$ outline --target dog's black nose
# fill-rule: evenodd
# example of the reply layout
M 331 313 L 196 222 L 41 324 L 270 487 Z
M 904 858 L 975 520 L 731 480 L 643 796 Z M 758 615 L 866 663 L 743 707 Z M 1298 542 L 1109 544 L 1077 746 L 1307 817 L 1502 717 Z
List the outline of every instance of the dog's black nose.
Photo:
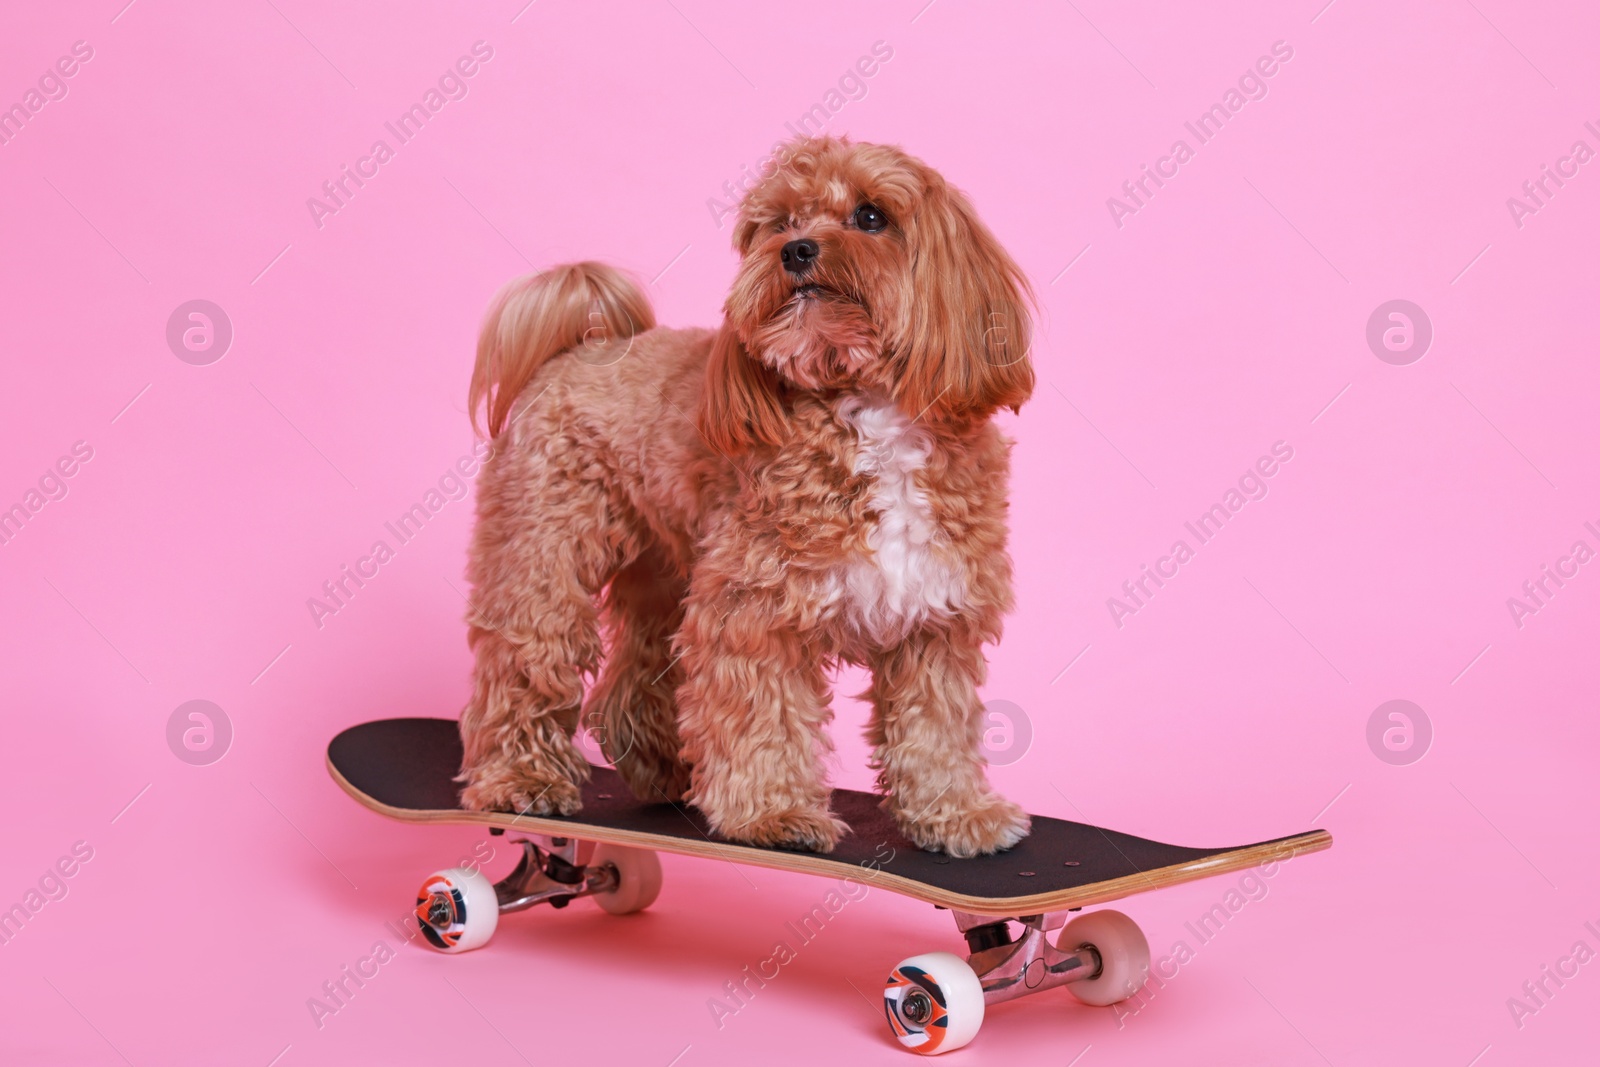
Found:
M 802 276 L 809 272 L 820 252 L 818 244 L 812 239 L 802 239 L 786 242 L 781 251 L 781 258 L 785 270 L 797 276 Z

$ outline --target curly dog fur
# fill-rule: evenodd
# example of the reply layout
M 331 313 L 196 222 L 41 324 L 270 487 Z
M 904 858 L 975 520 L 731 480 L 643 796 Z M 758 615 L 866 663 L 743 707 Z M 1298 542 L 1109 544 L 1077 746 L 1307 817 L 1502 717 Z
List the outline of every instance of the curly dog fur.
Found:
M 844 661 L 871 669 L 869 739 L 886 808 L 917 845 L 962 857 L 1009 848 L 1029 831 L 1028 815 L 990 789 L 981 756 L 983 644 L 998 640 L 1012 596 L 1005 518 L 1009 444 L 990 419 L 999 408 L 1017 409 L 1032 392 L 1026 279 L 961 196 L 934 170 L 896 148 L 821 137 L 797 142 L 742 202 L 733 241 L 742 258 L 719 331 L 662 329 L 639 288 L 616 269 L 585 262 L 511 282 L 489 308 L 469 398 L 496 443 L 479 479 L 469 624 L 476 664 L 472 697 L 462 716 L 464 804 L 471 808 L 573 814 L 589 768 L 571 740 L 581 718 L 638 797 L 692 802 L 720 835 L 749 843 L 830 850 L 846 827 L 832 815 L 820 760 L 829 747 L 829 664 Z

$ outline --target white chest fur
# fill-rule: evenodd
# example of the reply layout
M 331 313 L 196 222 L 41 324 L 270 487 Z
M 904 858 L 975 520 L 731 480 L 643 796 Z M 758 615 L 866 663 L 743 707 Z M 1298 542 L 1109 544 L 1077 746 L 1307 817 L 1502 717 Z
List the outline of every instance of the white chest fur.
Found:
M 887 643 L 902 639 L 915 625 L 929 618 L 947 617 L 962 608 L 965 590 L 960 572 L 952 565 L 918 476 L 934 447 L 932 435 L 913 422 L 890 401 L 880 398 L 850 397 L 840 403 L 839 415 L 859 437 L 854 470 L 871 478 L 876 523 L 868 535 L 870 554 L 848 561 L 838 574 L 841 608 L 860 633 L 878 642 Z

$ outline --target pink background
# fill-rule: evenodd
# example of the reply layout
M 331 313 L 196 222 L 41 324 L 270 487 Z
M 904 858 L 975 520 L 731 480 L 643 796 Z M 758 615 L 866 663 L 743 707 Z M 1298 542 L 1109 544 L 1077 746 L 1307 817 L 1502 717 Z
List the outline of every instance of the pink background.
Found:
M 1355 0 L 1205 4 L 737 3 L 352 3 L 102 1 L 16 7 L 0 40 L 0 105 L 21 98 L 78 39 L 95 54 L 0 152 L 5 289 L 0 325 L 0 507 L 16 503 L 81 439 L 94 455 L 0 552 L 6 731 L 0 907 L 19 901 L 78 840 L 94 855 L 0 952 L 6 1063 L 175 1064 L 521 1063 L 563 1053 L 628 1064 L 903 1062 L 873 998 L 887 968 L 913 952 L 960 947 L 947 916 L 880 890 L 853 904 L 721 1030 L 706 1006 L 827 890 L 817 879 L 670 857 L 656 908 L 622 921 L 586 905 L 509 917 L 488 949 L 452 959 L 407 946 L 319 1029 L 305 1002 L 390 932 L 423 874 L 471 854 L 478 832 L 402 827 L 357 808 L 326 777 L 322 750 L 344 725 L 391 714 L 456 715 L 469 678 L 460 593 L 471 504 L 453 501 L 320 630 L 305 604 L 473 446 L 463 405 L 475 328 L 490 293 L 512 274 L 591 256 L 638 271 L 667 324 L 714 324 L 734 259 L 707 206 L 881 39 L 894 53 L 826 128 L 907 147 L 961 185 L 1039 287 L 1038 391 L 1015 420 L 1014 543 L 1021 597 L 985 692 L 1025 710 L 1032 748 L 992 777 L 1026 807 L 1182 843 L 1219 845 L 1327 826 L 1335 850 L 1288 864 L 1204 946 L 1185 927 L 1222 900 L 1237 876 L 1127 900 L 1160 958 L 1182 939 L 1195 956 L 1133 1017 L 1048 994 L 995 1010 L 962 1061 L 1099 1064 L 1563 1064 L 1593 1061 L 1600 965 L 1589 964 L 1519 1026 L 1506 1002 L 1600 926 L 1600 865 L 1595 860 L 1599 572 L 1592 563 L 1519 629 L 1505 602 L 1600 522 L 1593 301 L 1600 178 L 1592 161 L 1519 229 L 1505 202 L 1600 121 L 1600 18 L 1590 5 Z M 1280 439 L 1295 450 L 1269 487 L 1120 629 L 1105 603 Z M 305 202 L 369 145 L 478 39 L 494 57 L 339 213 L 314 224 Z M 1119 229 L 1105 205 L 1254 63 L 1282 39 L 1295 53 L 1227 127 Z M 1431 350 L 1409 367 L 1380 362 L 1364 340 L 1368 315 L 1395 297 L 1420 304 L 1436 330 Z M 172 310 L 197 297 L 225 308 L 236 336 L 220 362 L 182 363 L 164 340 Z M 235 733 L 221 761 L 192 767 L 167 748 L 167 718 L 192 698 L 221 705 Z M 1368 717 L 1391 698 L 1418 703 L 1435 733 L 1425 759 L 1391 766 L 1368 749 Z M 836 782 L 866 786 L 858 677 L 841 679 Z

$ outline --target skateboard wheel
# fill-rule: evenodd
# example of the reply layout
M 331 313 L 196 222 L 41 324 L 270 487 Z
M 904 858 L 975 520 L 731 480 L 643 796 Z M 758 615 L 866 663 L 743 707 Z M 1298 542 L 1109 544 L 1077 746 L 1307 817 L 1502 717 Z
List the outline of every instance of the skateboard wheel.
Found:
M 655 852 L 609 844 L 600 844 L 595 849 L 589 865 L 595 867 L 609 864 L 617 871 L 617 886 L 609 891 L 595 894 L 594 898 L 601 908 L 614 915 L 630 914 L 647 908 L 658 897 L 662 884 L 662 871 L 659 859 Z
M 1066 987 L 1080 1002 L 1095 1006 L 1108 1006 L 1125 1000 L 1139 992 L 1148 978 L 1150 954 L 1146 938 L 1135 922 L 1123 913 L 1113 910 L 1102 910 L 1082 915 L 1068 923 L 1057 937 L 1056 947 L 1063 952 L 1075 952 L 1086 946 L 1093 947 L 1100 957 L 1101 969 L 1097 976 L 1071 982 Z
M 985 1001 L 981 983 L 972 967 L 960 957 L 944 951 L 914 956 L 901 962 L 889 975 L 884 992 L 886 1018 L 901 1046 L 919 1054 L 934 1055 L 956 1050 L 968 1044 L 977 1034 L 985 1015 Z
M 433 948 L 446 953 L 464 952 L 481 946 L 489 940 L 497 926 L 499 907 L 493 883 L 481 871 L 453 868 L 435 872 L 424 881 L 418 892 L 415 917 L 424 940 Z

